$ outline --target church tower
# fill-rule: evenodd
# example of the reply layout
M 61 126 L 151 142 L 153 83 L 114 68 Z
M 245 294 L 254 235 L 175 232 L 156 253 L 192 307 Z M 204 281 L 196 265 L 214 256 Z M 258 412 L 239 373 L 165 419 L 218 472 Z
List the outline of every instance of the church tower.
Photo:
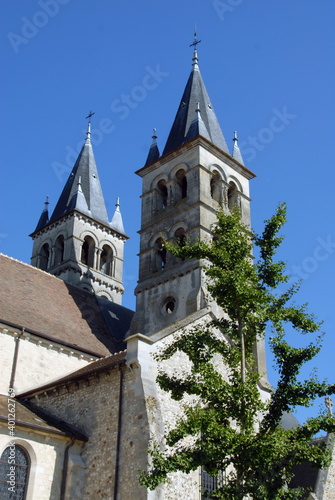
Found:
M 90 123 L 89 121 L 86 139 L 54 210 L 50 218 L 48 214 L 48 200 L 35 230 L 31 235 L 34 241 L 31 264 L 56 276 L 68 283 L 120 304 L 124 290 L 122 282 L 124 243 L 127 238 L 125 234 L 118 199 L 113 219 L 109 222 L 90 138 Z
M 245 167 L 235 133 L 233 150 L 230 154 L 199 69 L 197 50 L 194 50 L 192 70 L 188 80 L 163 152 L 159 153 L 155 133 L 145 166 L 136 172 L 142 179 L 142 214 L 140 236 L 140 262 L 138 286 L 135 291 L 136 299 L 136 312 L 132 327 L 133 335 L 138 332 L 148 337 L 162 331 L 167 334 L 174 331 L 203 316 L 210 310 L 206 290 L 203 262 L 198 260 L 181 260 L 168 254 L 163 245 L 164 240 L 182 243 L 187 239 L 193 241 L 211 239 L 211 226 L 215 223 L 217 208 L 222 207 L 227 211 L 235 205 L 239 206 L 244 223 L 250 225 L 250 209 L 249 182 L 255 175 Z

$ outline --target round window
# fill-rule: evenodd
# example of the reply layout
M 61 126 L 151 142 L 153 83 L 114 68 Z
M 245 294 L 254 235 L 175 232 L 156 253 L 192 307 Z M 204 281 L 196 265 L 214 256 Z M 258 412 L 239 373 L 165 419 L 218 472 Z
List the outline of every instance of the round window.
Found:
M 175 311 L 176 307 L 176 301 L 173 297 L 169 296 L 163 301 L 162 310 L 163 315 L 169 315 L 173 313 Z

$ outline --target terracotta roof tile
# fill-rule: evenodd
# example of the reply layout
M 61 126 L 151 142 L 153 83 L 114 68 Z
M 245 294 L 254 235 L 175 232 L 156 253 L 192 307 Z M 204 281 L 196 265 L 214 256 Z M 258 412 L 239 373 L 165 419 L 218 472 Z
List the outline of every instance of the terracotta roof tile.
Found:
M 27 330 L 42 334 L 51 337 L 57 341 L 69 344 L 80 350 L 91 352 L 97 355 L 104 356 L 123 350 L 125 346 L 123 341 L 129 328 L 133 311 L 84 291 L 66 283 L 50 274 L 6 256 L 0 254 L 0 321 L 22 326 Z

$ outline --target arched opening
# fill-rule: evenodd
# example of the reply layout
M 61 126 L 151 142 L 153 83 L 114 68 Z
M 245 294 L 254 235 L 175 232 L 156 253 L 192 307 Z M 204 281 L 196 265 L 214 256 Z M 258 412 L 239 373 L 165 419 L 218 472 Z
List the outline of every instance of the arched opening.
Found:
M 113 252 L 111 247 L 107 245 L 104 245 L 102 249 L 101 255 L 100 258 L 100 269 L 103 273 L 107 275 L 112 276 L 113 270 Z
M 49 268 L 50 258 L 50 251 L 49 246 L 46 242 L 42 247 L 40 253 L 40 269 L 44 270 L 45 271 Z
M 61 235 L 56 239 L 55 246 L 55 258 L 54 265 L 57 265 L 64 261 L 64 237 L 65 236 Z
M 30 466 L 30 459 L 27 451 L 23 447 L 16 444 L 12 444 L 3 451 L 0 460 L 0 498 L 2 499 L 25 500 L 27 491 Z M 9 486 L 14 489 L 9 490 Z M 13 466 L 14 468 L 15 473 L 13 473 Z
M 166 263 L 166 249 L 164 245 L 164 241 L 163 238 L 158 238 L 155 243 L 156 253 L 156 271 L 160 271 L 165 269 Z
M 213 173 L 210 182 L 210 187 L 211 195 L 212 199 L 213 199 L 219 203 L 220 203 L 221 199 L 220 190 L 220 184 L 221 179 L 220 175 L 217 171 L 213 171 Z
M 159 200 L 158 209 L 164 209 L 167 207 L 168 193 L 166 182 L 165 180 L 160 180 L 157 185 L 159 193 Z
M 85 236 L 81 251 L 81 262 L 89 267 L 93 267 L 94 263 L 94 258 L 95 246 L 93 238 L 89 236 Z
M 237 186 L 232 182 L 229 183 L 228 194 L 228 208 L 231 209 L 236 206 L 238 205 L 238 193 Z
M 187 194 L 187 177 L 186 179 L 185 171 L 182 169 L 181 169 L 177 171 L 176 176 L 179 188 L 180 196 L 181 199 L 186 198 Z
M 184 228 L 180 228 L 175 231 L 175 238 L 178 246 L 183 247 L 186 245 L 186 237 Z
M 186 237 L 184 228 L 179 228 L 175 231 L 174 236 L 176 243 L 179 247 L 184 247 L 186 244 Z M 174 262 L 175 264 L 181 261 L 184 261 L 185 259 L 184 257 L 180 259 L 180 258 L 175 257 L 174 260 Z

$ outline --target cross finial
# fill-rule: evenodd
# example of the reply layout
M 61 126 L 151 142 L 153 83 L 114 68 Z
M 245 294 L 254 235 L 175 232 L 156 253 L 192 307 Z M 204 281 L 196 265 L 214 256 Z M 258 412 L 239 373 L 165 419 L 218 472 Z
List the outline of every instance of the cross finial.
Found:
M 190 47 L 194 46 L 196 50 L 197 43 L 198 45 L 201 41 L 202 40 L 198 40 L 197 37 L 197 31 L 195 26 L 194 35 L 194 40 L 192 44 L 190 44 Z
M 91 111 L 90 111 L 88 115 L 86 117 L 86 119 L 90 120 L 87 122 L 90 123 L 91 123 L 91 117 L 96 113 Z
M 328 410 L 330 416 L 331 415 L 332 415 L 333 402 L 331 398 L 328 395 L 325 399 L 325 405 Z

